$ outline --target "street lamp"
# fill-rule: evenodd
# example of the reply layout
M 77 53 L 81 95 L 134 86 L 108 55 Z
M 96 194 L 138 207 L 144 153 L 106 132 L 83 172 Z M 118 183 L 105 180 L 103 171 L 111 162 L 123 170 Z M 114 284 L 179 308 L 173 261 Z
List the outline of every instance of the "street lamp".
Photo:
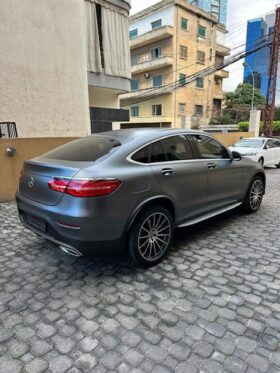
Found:
M 255 77 L 252 69 L 250 65 L 246 62 L 244 62 L 243 65 L 244 67 L 249 69 L 252 76 L 253 87 L 252 98 L 252 106 L 251 110 L 254 110 L 254 105 L 255 89 Z

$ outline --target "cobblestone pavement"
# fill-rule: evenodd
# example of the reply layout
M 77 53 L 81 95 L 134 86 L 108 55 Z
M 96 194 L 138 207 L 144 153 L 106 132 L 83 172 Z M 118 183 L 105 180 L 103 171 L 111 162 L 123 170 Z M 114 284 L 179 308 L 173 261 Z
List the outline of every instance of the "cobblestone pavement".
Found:
M 238 211 L 232 212 L 198 226 L 178 231 L 170 255 L 158 266 L 148 270 L 135 269 L 125 258 L 121 259 L 72 258 L 61 252 L 53 245 L 25 230 L 18 222 L 15 204 L 1 204 L 0 209 L 0 373 L 35 372 L 144 372 L 164 373 L 169 372 L 183 373 L 194 372 L 280 372 L 280 303 L 279 299 L 280 281 L 280 246 L 279 233 L 280 211 L 280 170 L 267 170 L 268 182 L 267 193 L 261 210 L 256 214 L 246 215 Z

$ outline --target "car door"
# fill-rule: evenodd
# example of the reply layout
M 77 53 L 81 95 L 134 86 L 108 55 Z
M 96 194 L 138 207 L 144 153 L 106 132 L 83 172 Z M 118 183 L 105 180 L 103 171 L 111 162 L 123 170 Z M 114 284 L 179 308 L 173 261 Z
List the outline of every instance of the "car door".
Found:
M 207 195 L 209 210 L 214 210 L 240 201 L 241 197 L 242 170 L 242 166 L 240 161 L 233 160 L 226 148 L 216 140 L 209 136 L 198 134 L 189 135 L 189 137 L 192 145 L 198 159 L 201 159 L 207 169 L 208 185 Z
M 152 169 L 160 184 L 163 194 L 171 198 L 176 208 L 176 217 L 177 225 L 192 217 L 198 216 L 207 209 L 207 168 L 203 162 L 195 160 L 191 146 L 185 136 L 181 135 L 172 135 L 150 144 L 150 160 Z
M 273 140 L 275 152 L 275 165 L 280 166 L 280 141 L 275 139 Z
M 272 139 L 268 139 L 264 145 L 263 151 L 264 157 L 264 165 L 267 166 L 274 165 L 274 160 L 276 156 L 276 148 L 274 148 L 274 143 Z

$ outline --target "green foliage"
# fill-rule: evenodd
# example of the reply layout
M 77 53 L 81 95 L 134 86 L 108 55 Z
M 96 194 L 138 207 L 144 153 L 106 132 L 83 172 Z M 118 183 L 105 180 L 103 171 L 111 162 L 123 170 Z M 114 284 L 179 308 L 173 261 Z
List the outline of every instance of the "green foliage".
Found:
M 280 121 L 280 106 L 276 107 L 276 109 L 274 119 L 276 121 Z
M 248 84 L 239 84 L 234 92 L 228 92 L 226 95 L 226 106 L 228 109 L 237 107 L 250 108 L 252 100 L 253 90 L 253 89 L 252 85 Z M 266 104 L 265 103 L 265 97 L 264 97 L 259 89 L 255 89 L 254 98 L 254 103 L 255 107 Z
M 238 125 L 239 131 L 244 132 L 248 132 L 249 128 L 249 122 L 247 121 L 242 121 L 244 122 L 239 122 Z M 273 128 L 273 134 L 276 135 L 280 135 L 280 121 L 274 121 Z M 263 122 L 261 122 L 260 127 L 260 132 L 262 135 L 263 131 Z

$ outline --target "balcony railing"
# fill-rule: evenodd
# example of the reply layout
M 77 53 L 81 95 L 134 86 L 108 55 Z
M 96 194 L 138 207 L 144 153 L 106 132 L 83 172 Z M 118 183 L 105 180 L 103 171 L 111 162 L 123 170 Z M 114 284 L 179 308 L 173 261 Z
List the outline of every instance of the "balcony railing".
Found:
M 229 78 L 229 72 L 226 70 L 220 70 L 215 72 L 215 77 L 219 79 L 222 79 Z
M 174 35 L 174 30 L 172 26 L 164 26 L 156 30 L 153 30 L 149 32 L 134 38 L 130 40 L 130 46 L 131 50 L 159 41 L 165 39 Z
M 216 44 L 216 54 L 224 57 L 230 55 L 231 49 L 227 47 L 220 44 Z
M 148 71 L 154 70 L 165 67 L 172 66 L 173 62 L 173 58 L 169 56 L 163 56 L 161 57 L 141 62 L 136 65 L 132 66 L 131 70 L 132 74 L 140 73 Z
M 124 94 L 120 96 L 121 106 L 123 107 L 128 105 L 133 101 L 136 99 L 141 98 L 141 101 L 149 98 L 155 96 L 159 96 L 168 94 L 172 93 L 173 89 L 173 87 L 169 86 L 164 86 L 160 87 L 153 87 L 145 89 L 142 89 L 134 91 Z

